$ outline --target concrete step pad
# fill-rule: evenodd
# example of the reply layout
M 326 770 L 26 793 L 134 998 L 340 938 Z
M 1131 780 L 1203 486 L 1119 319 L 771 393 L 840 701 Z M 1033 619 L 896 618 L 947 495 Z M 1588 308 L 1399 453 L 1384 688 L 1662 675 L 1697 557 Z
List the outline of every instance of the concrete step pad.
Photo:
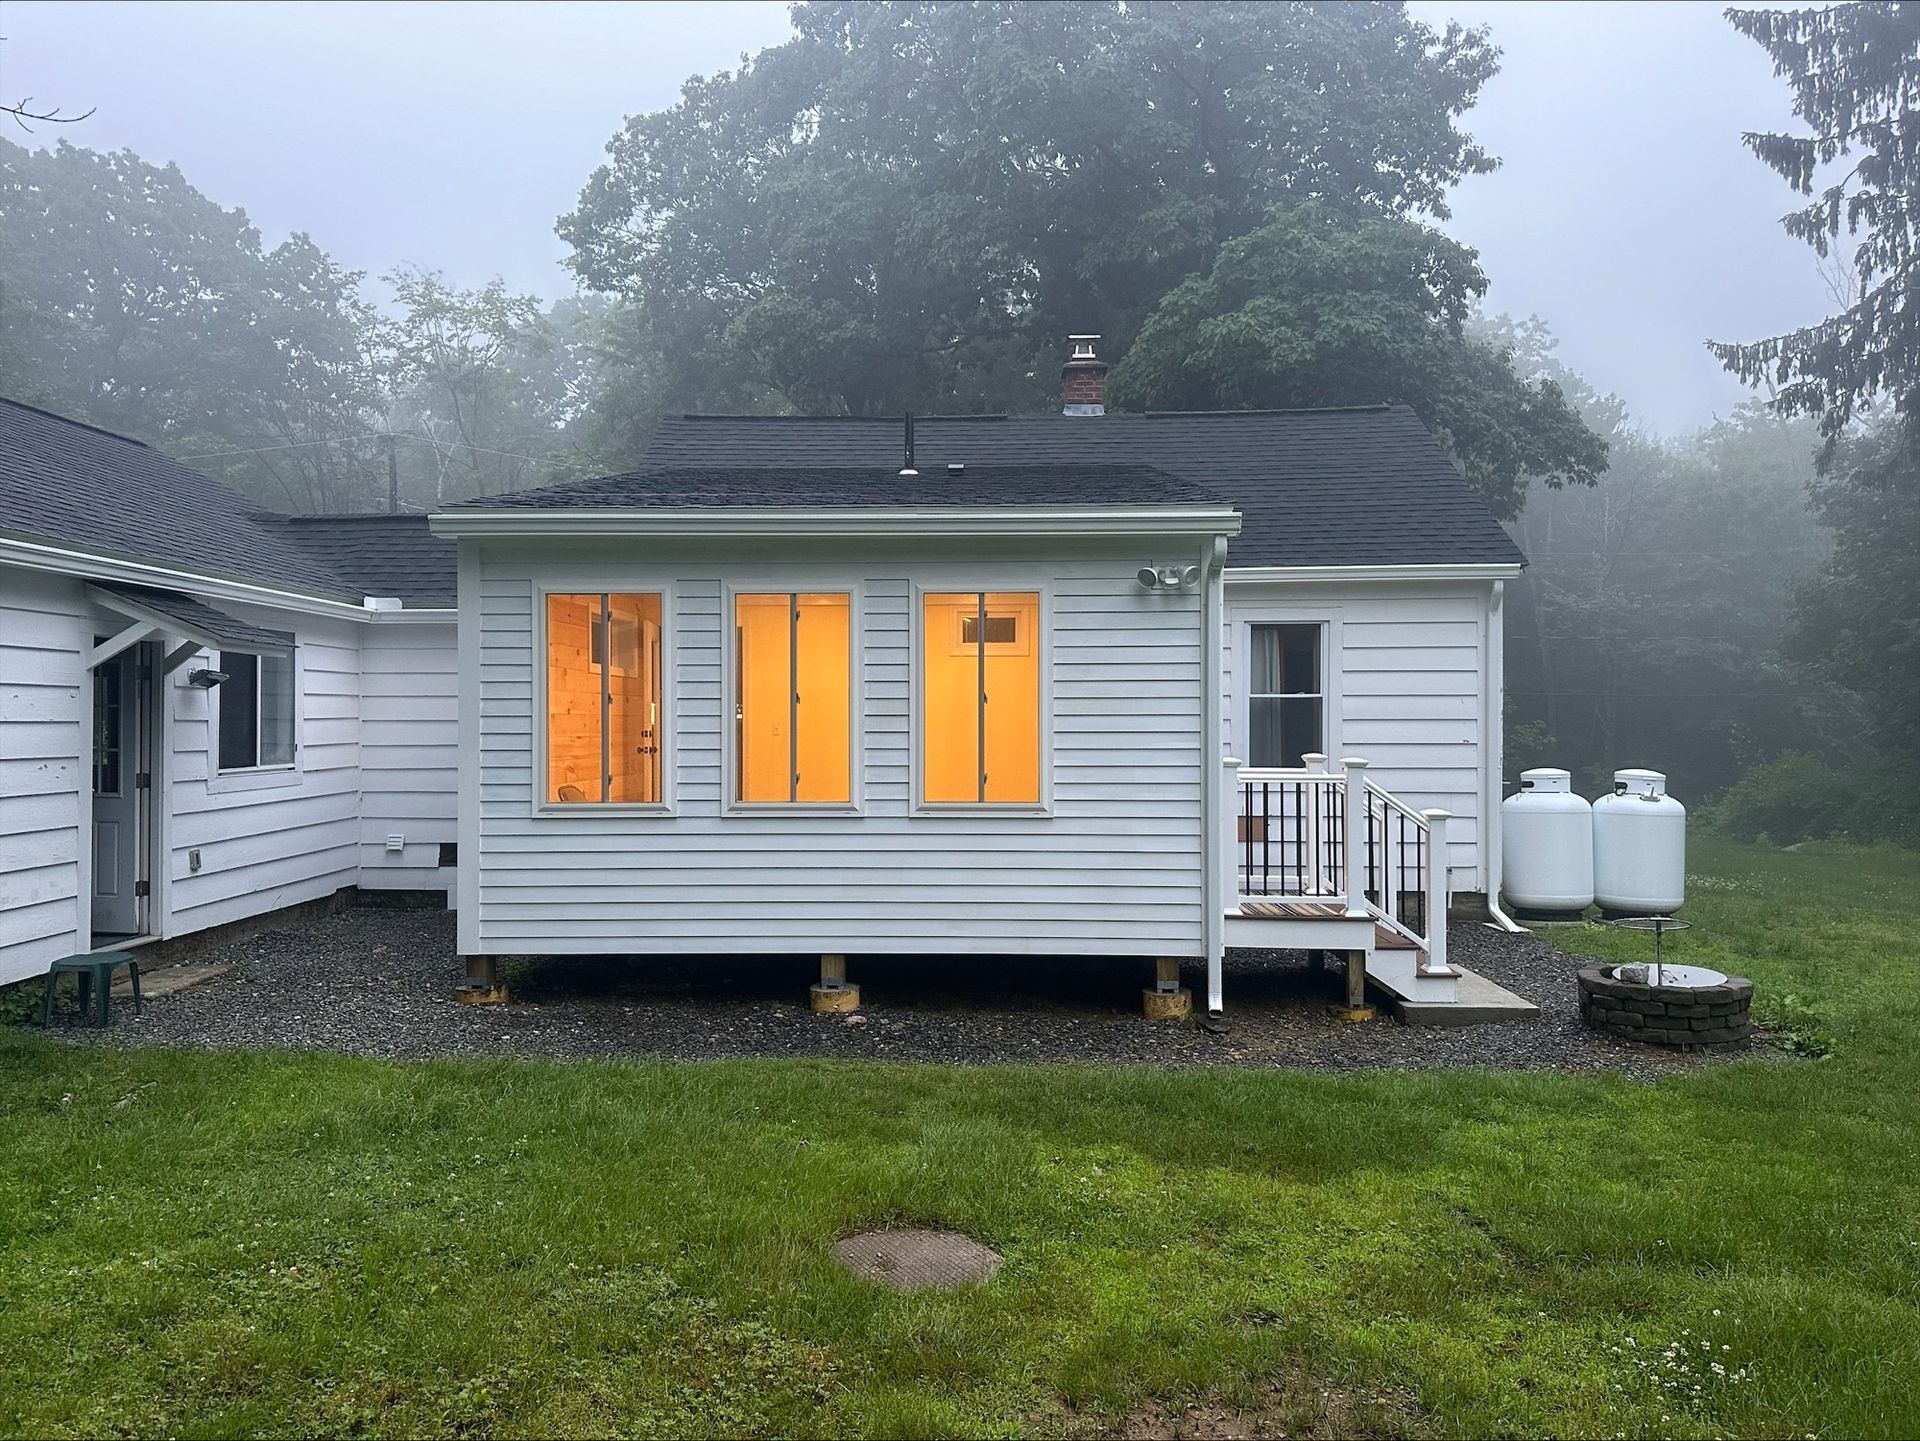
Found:
M 1494 1022 L 1538 1018 L 1539 1007 L 1488 979 L 1462 967 L 1455 966 L 1458 976 L 1454 1001 L 1449 1004 L 1437 1004 L 1405 999 L 1398 1000 L 1396 1006 L 1400 1019 L 1408 1025 L 1463 1026 Z

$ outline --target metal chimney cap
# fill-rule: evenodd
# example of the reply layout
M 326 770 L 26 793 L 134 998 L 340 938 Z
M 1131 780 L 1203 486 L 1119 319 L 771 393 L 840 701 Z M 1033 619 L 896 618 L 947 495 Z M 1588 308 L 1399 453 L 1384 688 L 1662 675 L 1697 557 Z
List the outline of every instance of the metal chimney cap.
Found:
M 1072 346 L 1072 359 L 1095 359 L 1095 343 L 1101 339 L 1100 334 L 1094 334 L 1071 334 L 1068 338 Z

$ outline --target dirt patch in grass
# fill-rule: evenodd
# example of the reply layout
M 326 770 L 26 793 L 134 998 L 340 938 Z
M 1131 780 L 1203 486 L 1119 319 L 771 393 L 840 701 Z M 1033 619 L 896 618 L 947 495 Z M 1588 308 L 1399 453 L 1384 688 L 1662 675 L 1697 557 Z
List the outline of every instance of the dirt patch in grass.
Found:
M 1069 1433 L 1077 1436 L 1118 1438 L 1122 1441 L 1266 1441 L 1270 1438 L 1322 1438 L 1326 1441 L 1343 1441 L 1347 1438 L 1418 1437 L 1427 1434 L 1422 1410 L 1412 1393 L 1396 1388 L 1356 1388 L 1339 1386 L 1315 1379 L 1302 1369 L 1262 1380 L 1248 1404 L 1237 1404 L 1215 1396 L 1181 1400 L 1150 1399 L 1115 1420 L 1084 1420 Z

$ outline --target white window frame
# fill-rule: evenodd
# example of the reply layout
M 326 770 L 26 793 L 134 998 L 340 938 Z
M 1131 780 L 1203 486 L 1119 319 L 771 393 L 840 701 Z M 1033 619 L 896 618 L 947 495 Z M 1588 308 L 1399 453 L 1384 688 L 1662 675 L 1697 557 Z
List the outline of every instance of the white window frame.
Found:
M 914 581 L 911 591 L 909 621 L 910 659 L 908 720 L 911 731 L 910 815 L 930 817 L 975 815 L 1050 816 L 1054 813 L 1053 766 L 1054 743 L 1053 598 L 1051 583 L 1020 576 L 970 573 L 950 580 Z M 925 599 L 928 594 L 968 594 L 1031 594 L 1038 598 L 1036 645 L 1039 693 L 1039 794 L 1036 802 L 981 801 L 931 802 L 924 799 L 925 706 L 924 701 Z
M 675 815 L 676 723 L 675 653 L 677 649 L 677 597 L 673 582 L 597 574 L 587 574 L 533 584 L 530 624 L 533 705 L 532 728 L 533 753 L 530 759 L 530 814 L 536 817 L 591 817 L 595 816 L 668 817 Z M 548 596 L 553 595 L 659 595 L 661 603 L 660 713 L 657 738 L 660 749 L 661 800 L 656 802 L 552 801 L 546 797 L 548 696 L 547 630 Z
M 1251 767 L 1252 639 L 1252 626 L 1310 624 L 1320 628 L 1320 690 L 1322 709 L 1322 745 L 1331 763 L 1343 753 L 1342 730 L 1344 707 L 1342 655 L 1342 614 L 1338 605 L 1230 604 L 1229 617 L 1232 632 L 1233 704 L 1230 720 L 1230 753 L 1241 758 Z
M 858 583 L 844 579 L 813 579 L 775 571 L 751 582 L 728 580 L 721 585 L 722 679 L 722 814 L 731 815 L 805 814 L 858 816 L 864 813 L 863 771 L 864 741 L 864 588 Z M 744 595 L 846 595 L 849 601 L 849 799 L 845 801 L 744 801 L 739 799 L 741 764 L 735 714 L 740 703 L 738 675 L 737 597 Z
M 291 742 L 291 754 L 288 761 L 262 764 L 257 759 L 261 752 L 261 728 L 265 708 L 260 703 L 260 678 L 264 656 L 246 651 L 219 652 L 207 662 L 211 669 L 225 670 L 229 656 L 249 658 L 255 665 L 254 765 L 227 767 L 220 764 L 223 721 L 220 693 L 224 686 L 214 688 L 208 699 L 209 778 L 238 778 L 297 774 L 302 754 L 302 672 L 300 662 L 300 647 L 295 646 L 287 657 Z

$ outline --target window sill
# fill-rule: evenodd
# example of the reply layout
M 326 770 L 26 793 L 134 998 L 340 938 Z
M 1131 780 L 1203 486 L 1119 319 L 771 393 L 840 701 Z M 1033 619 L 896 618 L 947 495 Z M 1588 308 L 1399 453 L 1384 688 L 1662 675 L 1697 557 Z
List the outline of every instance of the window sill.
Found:
M 302 784 L 303 776 L 297 764 L 283 766 L 261 767 L 217 771 L 207 779 L 207 787 L 210 794 L 232 793 L 293 787 Z
M 676 814 L 674 807 L 663 803 L 588 802 L 560 802 L 535 804 L 532 813 L 537 817 L 560 816 L 609 816 L 671 818 Z
M 909 814 L 916 817 L 993 816 L 1031 817 L 1050 818 L 1053 813 L 1050 805 L 1044 803 L 992 802 L 923 802 L 915 805 Z
M 859 817 L 864 813 L 860 804 L 847 802 L 732 802 L 725 807 L 723 814 L 728 816 L 773 817 L 788 815 Z

